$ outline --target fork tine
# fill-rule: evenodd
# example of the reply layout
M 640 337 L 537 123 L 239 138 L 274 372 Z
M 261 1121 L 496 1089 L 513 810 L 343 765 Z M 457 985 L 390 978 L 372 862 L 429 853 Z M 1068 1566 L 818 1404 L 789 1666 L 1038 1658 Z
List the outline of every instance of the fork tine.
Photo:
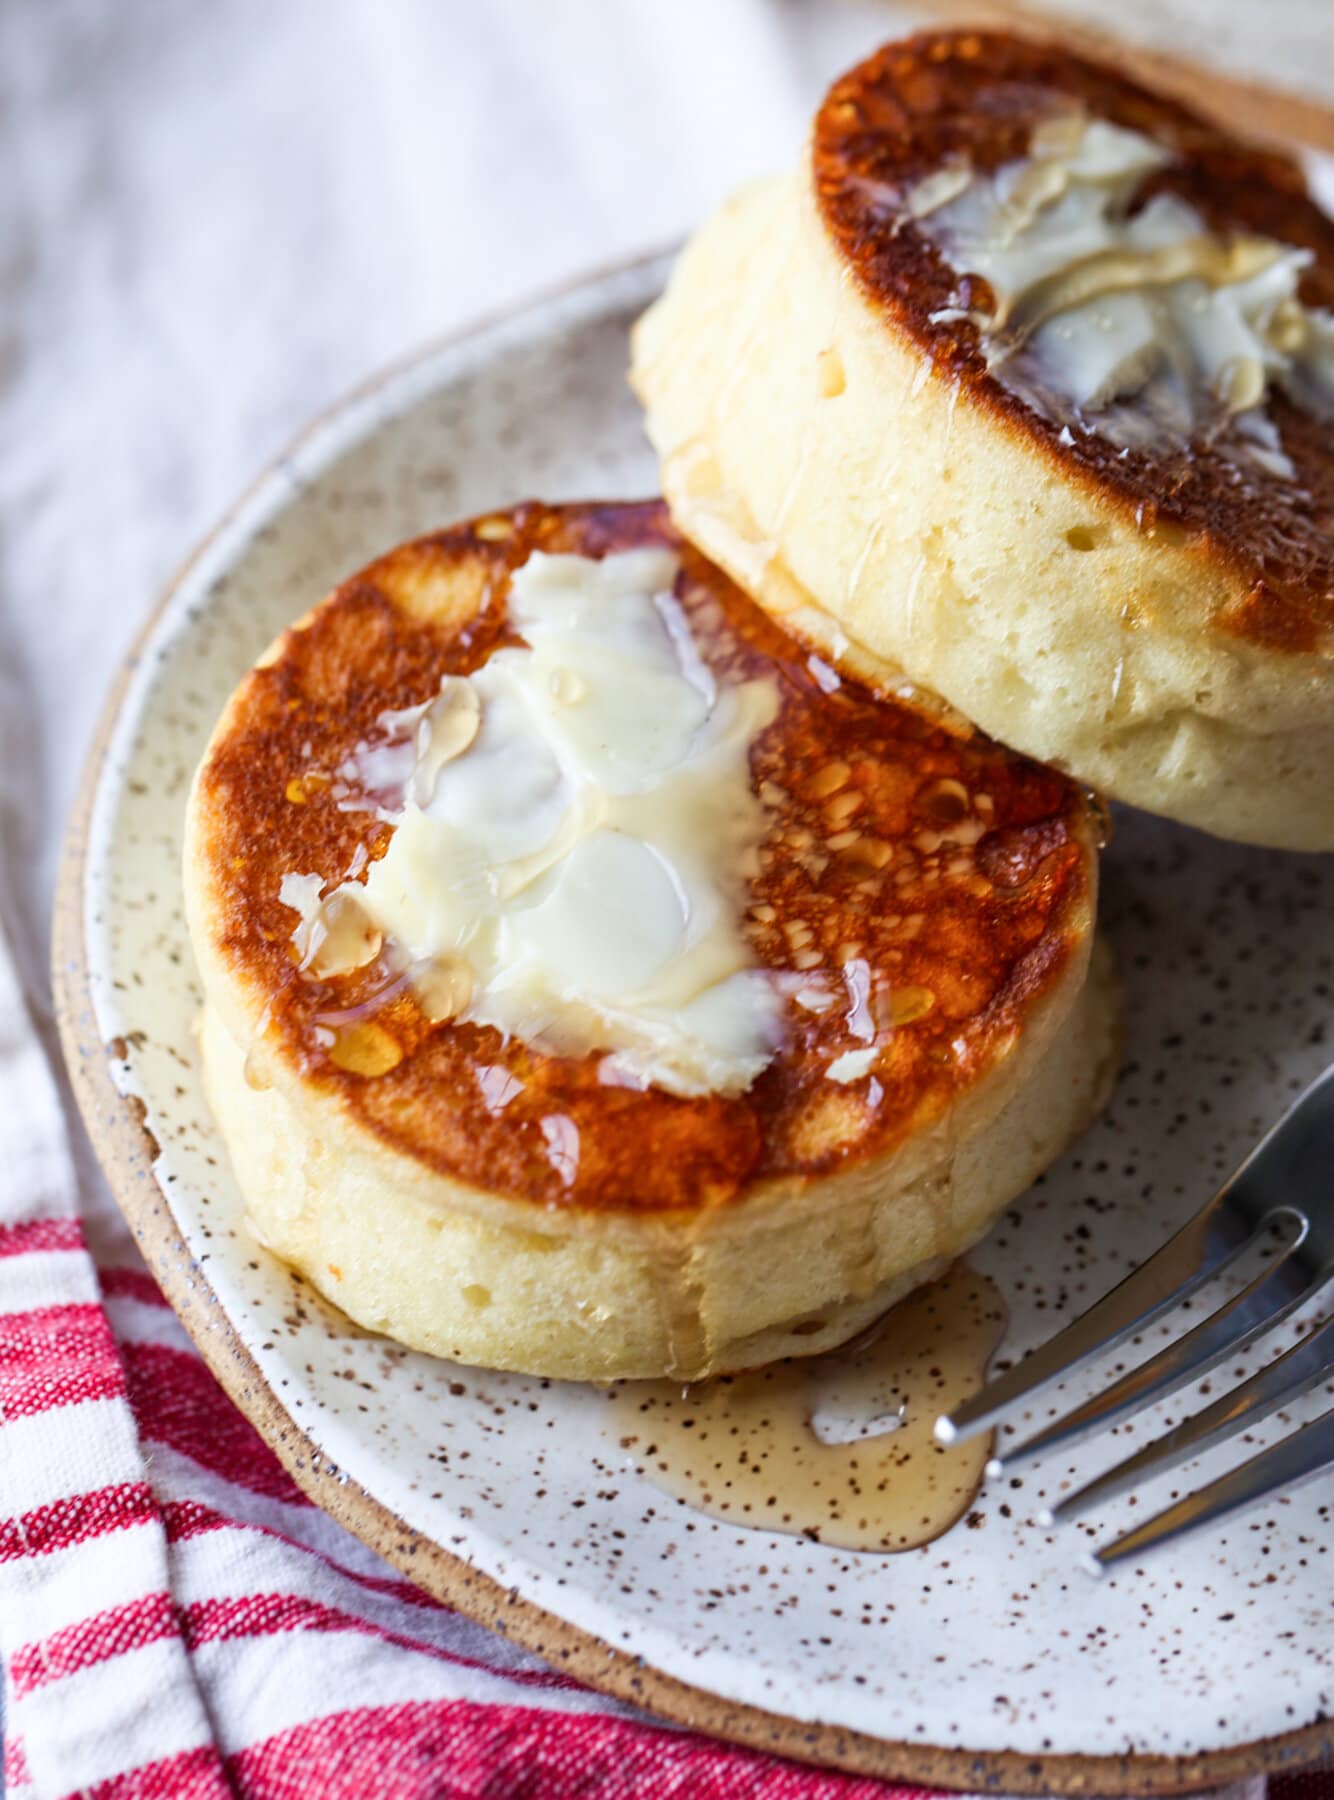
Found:
M 1083 1516 L 1087 1511 L 1195 1455 L 1200 1455 L 1233 1433 L 1247 1420 L 1256 1420 L 1301 1395 L 1334 1368 L 1334 1323 L 1332 1319 L 1216 1400 L 1038 1516 L 1044 1525 L 1052 1525 Z
M 1133 1411 L 1147 1407 L 1208 1370 L 1228 1355 L 1240 1352 L 1259 1335 L 1277 1325 L 1328 1281 L 1334 1270 L 1324 1269 L 1274 1304 L 1268 1291 L 1275 1276 L 1283 1269 L 1296 1244 L 1289 1244 L 1278 1258 L 1201 1323 L 1107 1388 L 1039 1433 L 994 1459 L 988 1466 L 988 1476 L 1080 1441 Z
M 1170 1306 L 1189 1297 L 1203 1281 L 1225 1269 L 1250 1239 L 1243 1219 L 1257 1230 L 1282 1213 L 1306 1226 L 1300 1213 L 1277 1198 L 1307 1189 L 1325 1168 L 1330 1131 L 1334 1126 L 1334 1067 L 1332 1063 L 1304 1092 L 1256 1146 L 1210 1202 L 1152 1257 L 1065 1329 L 935 1425 L 937 1440 L 947 1444 L 991 1427 L 1018 1402 L 1123 1341 L 1137 1327 L 1151 1324 Z M 1266 1191 L 1276 1197 L 1271 1205 L 1262 1204 Z
M 935 1436 L 946 1444 L 970 1437 L 994 1424 L 1020 1401 L 1121 1343 L 1138 1327 L 1148 1325 L 1227 1266 L 1245 1247 L 1245 1239 L 1230 1244 L 1212 1231 L 1217 1200 L 1182 1227 L 1165 1245 L 1062 1331 L 985 1386 L 950 1415 L 936 1420 Z
M 1309 1424 L 1131 1531 L 1091 1554 L 1085 1561 L 1091 1573 L 1101 1574 L 1126 1560 L 1179 1539 L 1279 1493 L 1286 1493 L 1334 1467 L 1334 1407 Z

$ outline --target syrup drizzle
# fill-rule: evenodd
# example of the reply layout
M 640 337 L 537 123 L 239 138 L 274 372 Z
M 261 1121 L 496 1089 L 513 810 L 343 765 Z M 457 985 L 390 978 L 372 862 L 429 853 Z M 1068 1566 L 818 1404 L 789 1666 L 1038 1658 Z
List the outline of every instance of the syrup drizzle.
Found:
M 934 1421 L 977 1389 L 1005 1328 L 1006 1310 L 999 1290 L 989 1279 L 959 1262 L 939 1280 L 911 1295 L 853 1343 L 819 1357 L 785 1360 L 760 1369 L 683 1387 L 670 1381 L 622 1382 L 607 1390 L 619 1443 L 639 1473 L 681 1502 L 731 1524 L 807 1537 L 828 1546 L 895 1553 L 918 1547 L 942 1535 L 968 1511 L 980 1487 L 992 1442 L 988 1435 L 946 1448 L 934 1442 Z

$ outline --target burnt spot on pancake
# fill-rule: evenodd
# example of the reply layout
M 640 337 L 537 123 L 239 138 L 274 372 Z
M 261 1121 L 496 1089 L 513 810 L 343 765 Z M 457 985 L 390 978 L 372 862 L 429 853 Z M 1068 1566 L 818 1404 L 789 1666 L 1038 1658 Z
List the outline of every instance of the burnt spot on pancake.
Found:
M 1298 165 L 1281 154 L 1239 142 L 1183 105 L 1055 46 L 987 31 L 929 32 L 886 46 L 833 85 L 817 116 L 812 142 L 817 203 L 834 244 L 869 300 L 928 356 L 937 378 L 963 386 L 986 412 L 1128 511 L 1142 530 L 1223 560 L 1245 583 L 1244 598 L 1224 616 L 1200 622 L 1271 647 L 1296 651 L 1328 648 L 1334 631 L 1334 460 L 1330 425 L 1273 388 L 1266 403 L 1294 472 L 1291 478 L 1238 460 L 1205 438 L 1160 453 L 1122 447 L 1093 431 L 1069 433 L 989 373 L 978 327 L 958 310 L 987 305 L 984 282 L 972 293 L 906 206 L 917 182 L 959 158 L 985 171 L 1026 155 L 1034 126 L 1073 101 L 1098 117 L 1153 138 L 1171 153 L 1172 162 L 1146 179 L 1137 202 L 1165 189 L 1192 203 L 1216 233 L 1256 233 L 1314 253 L 1302 277 L 1298 296 L 1308 308 L 1334 307 L 1334 225 L 1310 199 Z
M 678 535 L 659 503 L 517 508 L 400 547 L 337 590 L 244 681 L 200 774 L 196 802 L 211 886 L 220 903 L 219 947 L 267 1020 L 267 1040 L 391 1147 L 482 1189 L 549 1204 L 652 1212 L 723 1204 L 769 1175 L 815 1173 L 886 1151 L 940 1117 L 1018 1041 L 1030 1012 L 1084 951 L 1091 926 L 1095 822 L 1085 794 L 1064 776 L 848 681 L 827 694 L 812 673 L 804 650 Z M 505 612 L 508 575 L 534 550 L 598 556 L 645 544 L 670 547 L 682 560 L 676 591 L 703 657 L 721 678 L 769 675 L 779 686 L 779 713 L 751 746 L 751 774 L 772 821 L 748 895 L 746 926 L 759 964 L 788 973 L 784 1045 L 750 1089 L 739 1096 L 690 1098 L 608 1084 L 600 1055 L 562 1059 L 468 1022 L 432 1023 L 382 962 L 324 980 L 298 971 L 291 941 L 296 915 L 277 898 L 284 873 L 314 873 L 332 885 L 385 850 L 392 828 L 341 799 L 337 769 L 385 712 L 434 694 L 444 673 L 467 673 L 512 637 Z M 854 1080 L 830 1079 L 830 1064 L 861 1051 Z

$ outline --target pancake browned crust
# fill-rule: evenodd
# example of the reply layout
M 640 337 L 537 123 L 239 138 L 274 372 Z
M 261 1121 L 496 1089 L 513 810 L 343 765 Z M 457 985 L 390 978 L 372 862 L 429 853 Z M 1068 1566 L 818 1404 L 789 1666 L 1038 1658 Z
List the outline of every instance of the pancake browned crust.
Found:
M 1211 422 L 1190 440 L 1117 441 L 1054 394 L 1021 341 L 990 371 L 977 319 L 991 313 L 984 281 L 952 266 L 914 205 L 924 179 L 1021 159 L 1038 124 L 1074 110 L 1151 136 L 1171 159 L 1143 182 L 1135 206 L 1162 188 L 1183 197 L 1225 238 L 1252 233 L 1311 253 L 1297 293 L 1312 310 L 1334 307 L 1334 230 L 1285 156 L 1242 144 L 1181 105 L 1054 46 L 992 32 L 942 30 L 888 45 L 832 86 L 797 170 L 741 193 L 692 237 L 662 298 L 636 326 L 632 372 L 676 524 L 773 614 L 846 667 L 884 682 L 904 673 L 1000 740 L 1113 796 L 1226 837 L 1291 849 L 1334 849 L 1334 430 L 1325 401 L 1309 386 L 1298 402 L 1273 381 L 1263 403 L 1283 456 L 1257 459 Z
M 1310 308 L 1334 308 L 1334 223 L 1311 201 L 1299 166 L 1278 152 L 1242 143 L 1180 103 L 1058 47 L 1000 33 L 930 32 L 886 47 L 834 83 L 816 117 L 811 148 L 818 205 L 834 242 L 868 298 L 921 347 L 940 374 L 965 386 L 971 399 L 1057 464 L 1077 469 L 1099 497 L 1113 496 L 1138 529 L 1165 530 L 1231 565 L 1245 585 L 1234 605 L 1212 622 L 1239 636 L 1294 651 L 1329 646 L 1334 626 L 1334 427 L 1275 389 L 1268 404 L 1295 472 L 1290 478 L 1252 465 L 1242 481 L 1234 458 L 1202 436 L 1181 452 L 1126 449 L 1095 431 L 1062 434 L 1061 420 L 1045 417 L 989 372 L 976 322 L 932 318 L 958 305 L 958 276 L 904 203 L 915 183 L 957 157 L 984 171 L 1026 155 L 1033 127 L 1066 98 L 1098 117 L 1153 138 L 1172 152 L 1171 164 L 1144 180 L 1136 204 L 1163 190 L 1183 196 L 1219 234 L 1257 233 L 1312 252 L 1314 261 L 1301 278 L 1298 297 Z
M 1097 815 L 1074 783 L 989 742 L 847 683 L 827 694 L 829 678 L 723 575 L 678 538 L 661 503 L 548 507 L 531 504 L 402 546 L 347 582 L 279 641 L 236 692 L 204 759 L 191 797 L 186 890 L 211 1020 L 204 1036 L 210 1089 L 259 1231 L 361 1320 L 443 1353 L 559 1374 L 701 1372 L 728 1360 L 730 1343 L 826 1305 L 809 1348 L 846 1334 L 837 1307 L 856 1299 L 849 1330 L 890 1282 L 962 1248 L 1085 1120 L 1103 1088 L 1111 1048 L 1107 988 L 1043 1088 L 1031 1080 L 1083 991 L 1095 903 Z M 379 715 L 434 694 L 444 673 L 467 673 L 507 641 L 506 576 L 534 550 L 603 554 L 637 545 L 670 545 L 683 559 L 677 591 L 705 659 L 723 676 L 773 672 L 781 690 L 780 714 L 752 745 L 752 778 L 774 821 L 750 895 L 749 933 L 760 964 L 834 976 L 856 955 L 889 980 L 894 1019 L 873 1078 L 844 1086 L 825 1078 L 830 1058 L 859 1047 L 843 1003 L 820 1015 L 789 1002 L 786 1043 L 747 1093 L 690 1099 L 603 1085 L 596 1057 L 557 1058 L 468 1022 L 429 1023 L 407 986 L 376 999 L 392 983 L 382 963 L 324 981 L 297 970 L 290 942 L 295 916 L 277 897 L 283 874 L 298 870 L 340 881 L 360 847 L 381 855 L 393 828 L 348 805 L 331 773 L 376 732 Z M 610 1294 L 609 1245 L 683 1265 L 707 1256 L 715 1226 L 738 1252 L 743 1221 L 776 1224 L 787 1208 L 828 1239 L 860 1208 L 865 1232 L 900 1171 L 945 1184 L 950 1204 L 925 1238 L 839 1244 L 803 1304 L 758 1318 L 747 1302 L 726 1327 L 672 1293 L 673 1317 L 656 1336 L 638 1321 L 625 1344 L 604 1318 L 575 1345 L 507 1344 L 493 1277 L 471 1280 L 456 1237 L 443 1272 L 417 1263 L 415 1280 L 486 1292 L 471 1339 L 452 1316 L 438 1332 L 357 1290 L 347 1243 L 328 1248 L 339 1181 L 358 1184 L 340 1228 L 366 1233 L 368 1266 L 382 1267 L 394 1205 L 490 1221 L 526 1242 L 568 1239 L 596 1251 L 587 1293 L 548 1295 L 552 1317 Z M 1041 1092 L 1042 1121 L 1024 1120 L 1009 1166 L 954 1194 L 956 1153 L 1028 1092 Z M 577 1131 L 577 1168 L 553 1156 L 541 1123 L 558 1114 Z M 478 1070 L 503 1068 L 523 1085 L 503 1109 L 487 1104 Z M 336 1047 L 320 1022 L 347 1016 Z

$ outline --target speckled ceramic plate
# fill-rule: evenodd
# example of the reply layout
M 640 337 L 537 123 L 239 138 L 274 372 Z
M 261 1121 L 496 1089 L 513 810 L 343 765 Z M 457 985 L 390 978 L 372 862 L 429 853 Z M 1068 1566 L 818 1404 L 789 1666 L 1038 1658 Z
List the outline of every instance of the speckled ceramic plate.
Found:
M 184 571 L 153 618 L 111 701 L 64 869 L 57 962 L 67 1048 L 85 1114 L 118 1196 L 165 1288 L 220 1379 L 313 1497 L 423 1585 L 600 1686 L 701 1728 L 816 1760 L 943 1786 L 1117 1793 L 1178 1789 L 1309 1759 L 1325 1748 L 1334 1692 L 1329 1484 L 1319 1485 L 1099 1585 L 1077 1567 L 1078 1536 L 1053 1537 L 1032 1522 L 1036 1506 L 1072 1473 L 1064 1461 L 983 1495 L 968 1522 L 920 1552 L 878 1558 L 738 1529 L 691 1513 L 629 1472 L 596 1390 L 465 1370 L 410 1353 L 351 1327 L 247 1236 L 234 1183 L 201 1097 L 191 1029 L 200 999 L 182 919 L 178 859 L 186 784 L 225 697 L 266 641 L 342 576 L 393 543 L 458 516 L 525 498 L 618 497 L 652 492 L 655 471 L 624 377 L 627 326 L 660 284 L 664 267 L 651 262 L 607 275 L 437 348 L 364 389 L 321 421 L 261 480 Z M 1334 860 L 1256 853 L 1127 815 L 1107 856 L 1105 915 L 1129 988 L 1129 1041 L 1124 1071 L 1107 1117 L 1002 1223 L 978 1256 L 1012 1307 L 1008 1354 L 1021 1352 L 1122 1273 L 1197 1203 L 1328 1057 Z M 1123 1442 L 1080 1457 L 1089 1472 L 1123 1452 Z

